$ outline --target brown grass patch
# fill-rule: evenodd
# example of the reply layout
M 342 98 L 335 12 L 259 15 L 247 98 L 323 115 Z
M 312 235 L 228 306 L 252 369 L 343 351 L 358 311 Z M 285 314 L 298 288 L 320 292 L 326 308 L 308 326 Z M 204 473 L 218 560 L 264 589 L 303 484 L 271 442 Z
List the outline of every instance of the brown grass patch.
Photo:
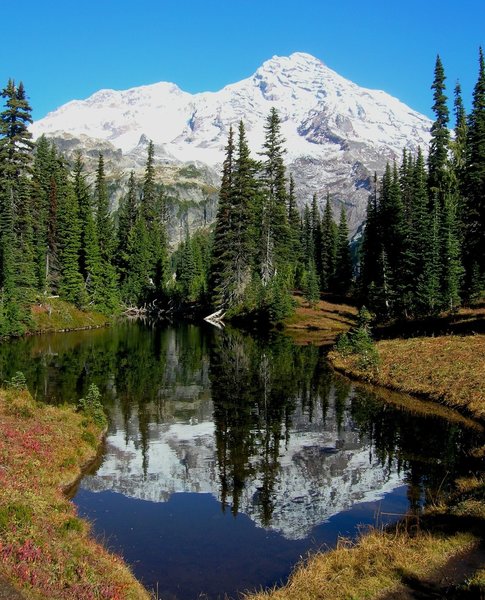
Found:
M 335 351 L 329 354 L 330 361 L 339 370 L 367 381 L 399 391 L 422 396 L 468 412 L 478 419 L 485 420 L 485 336 L 481 335 L 465 336 L 442 336 L 434 338 L 417 338 L 380 341 L 377 345 L 380 361 L 379 367 L 373 370 L 364 371 L 358 368 L 354 356 L 343 357 Z
M 335 341 L 336 335 L 349 330 L 355 323 L 355 318 L 357 314 L 357 309 L 349 305 L 332 303 L 325 300 L 321 300 L 314 306 L 309 306 L 306 300 L 300 296 L 294 296 L 294 300 L 296 304 L 296 309 L 291 317 L 285 320 L 285 333 L 291 336 L 294 341 L 299 344 L 312 343 L 318 345 L 326 345 Z
M 377 599 L 385 592 L 401 588 L 404 577 L 420 577 L 443 566 L 453 556 L 460 552 L 469 550 L 478 544 L 478 540 L 469 533 L 457 533 L 448 537 L 421 531 L 412 537 L 407 532 L 397 532 L 390 534 L 374 530 L 362 537 L 356 545 L 343 542 L 334 550 L 314 556 L 297 567 L 286 586 L 280 589 L 257 593 L 245 597 L 252 600 L 330 600 Z

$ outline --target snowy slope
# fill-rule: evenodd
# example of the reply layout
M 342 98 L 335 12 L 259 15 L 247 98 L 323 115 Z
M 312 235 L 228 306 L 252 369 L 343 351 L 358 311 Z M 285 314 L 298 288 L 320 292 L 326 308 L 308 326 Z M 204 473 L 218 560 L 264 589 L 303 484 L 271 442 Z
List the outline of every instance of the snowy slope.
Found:
M 75 100 L 59 108 L 33 124 L 32 128 L 35 138 L 43 134 L 59 137 L 69 134 L 78 138 L 82 136 L 108 142 L 125 154 L 135 156 L 140 139 L 151 138 L 157 146 L 159 157 L 171 161 L 196 161 L 218 168 L 221 163 L 230 125 L 236 127 L 240 119 L 244 120 L 251 150 L 255 153 L 261 149 L 265 119 L 272 107 L 276 107 L 282 120 L 282 129 L 286 141 L 288 165 L 295 175 L 300 203 L 307 202 L 315 191 L 322 199 L 330 190 L 335 200 L 346 203 L 354 230 L 363 214 L 373 170 L 382 171 L 387 160 L 399 158 L 405 146 L 415 152 L 418 146 L 426 149 L 429 139 L 430 120 L 384 92 L 362 88 L 340 76 L 315 57 L 304 53 L 295 53 L 288 57 L 274 57 L 266 62 L 249 78 L 216 91 L 191 95 L 173 84 L 164 82 L 123 91 L 101 90 L 85 100 Z

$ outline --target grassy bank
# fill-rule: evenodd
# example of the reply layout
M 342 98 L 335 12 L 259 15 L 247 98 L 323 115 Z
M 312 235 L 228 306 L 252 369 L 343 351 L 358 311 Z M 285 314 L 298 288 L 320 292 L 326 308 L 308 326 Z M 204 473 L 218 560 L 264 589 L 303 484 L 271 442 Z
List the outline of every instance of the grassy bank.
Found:
M 362 536 L 354 546 L 343 540 L 335 550 L 319 554 L 302 563 L 296 568 L 287 585 L 279 589 L 254 594 L 246 597 L 252 600 L 356 600 L 426 598 L 460 597 L 460 593 L 468 593 L 467 598 L 480 598 L 480 590 L 485 588 L 485 571 L 480 569 L 483 559 L 480 549 L 480 536 L 465 525 L 462 531 L 458 529 L 452 533 L 429 531 L 419 525 L 419 529 L 414 529 L 410 532 L 397 529 L 388 532 L 373 530 Z M 412 595 L 418 590 L 427 590 L 429 595 Z M 462 566 L 465 561 L 469 564 L 466 570 Z
M 73 305 L 58 298 L 51 298 L 45 300 L 43 299 L 31 306 L 31 316 L 32 326 L 29 333 L 40 333 L 102 327 L 108 323 L 108 318 L 100 313 L 92 311 L 82 311 Z
M 298 344 L 333 345 L 338 334 L 346 331 L 354 325 L 357 312 L 356 308 L 350 305 L 333 303 L 326 300 L 321 300 L 312 307 L 302 296 L 294 296 L 296 308 L 292 316 L 284 321 L 284 332 L 292 338 L 294 342 Z
M 0 391 L 0 575 L 30 599 L 149 599 L 148 593 L 135 579 L 122 561 L 91 539 L 89 525 L 77 517 L 74 505 L 65 498 L 63 491 L 80 476 L 82 467 L 96 458 L 103 427 L 96 423 L 96 414 L 92 417 L 66 406 L 58 407 L 39 405 L 31 397 L 28 391 L 11 389 Z
M 411 518 L 392 529 L 383 531 L 375 529 L 364 532 L 355 545 L 343 540 L 336 549 L 315 555 L 298 565 L 286 585 L 278 589 L 247 595 L 252 600 L 391 600 L 424 597 L 476 598 L 482 600 L 485 596 L 485 551 L 482 546 L 485 536 L 485 482 L 482 475 L 455 482 L 456 492 L 445 504 L 431 506 L 419 519 Z M 450 336 L 382 341 L 376 344 L 378 356 L 377 364 L 365 364 L 360 354 L 342 355 L 335 350 L 329 353 L 330 362 L 340 371 L 364 381 L 398 391 L 420 396 L 451 407 L 482 421 L 485 417 L 485 336 L 476 335 L 466 337 Z M 473 451 L 476 457 L 485 456 L 484 446 Z M 343 308 L 336 306 L 331 311 L 338 314 Z
M 468 413 L 481 420 L 485 420 L 485 335 L 473 335 L 464 337 L 458 336 L 444 336 L 429 338 L 400 339 L 380 341 L 376 344 L 379 360 L 378 365 L 374 368 L 363 369 L 359 365 L 359 355 L 343 356 L 336 351 L 329 352 L 329 359 L 335 368 L 351 376 L 382 386 L 402 392 L 418 395 L 439 402 Z

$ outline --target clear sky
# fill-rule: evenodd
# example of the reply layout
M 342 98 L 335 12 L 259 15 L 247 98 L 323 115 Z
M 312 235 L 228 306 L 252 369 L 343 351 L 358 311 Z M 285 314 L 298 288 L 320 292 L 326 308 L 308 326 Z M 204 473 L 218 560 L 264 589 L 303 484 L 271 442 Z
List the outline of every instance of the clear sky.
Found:
M 382 89 L 402 100 L 413 108 L 431 116 L 431 85 L 436 54 L 440 53 L 447 77 L 448 94 L 451 98 L 456 80 L 460 78 L 467 107 L 478 73 L 478 46 L 485 46 L 485 0 L 360 0 L 24 0 L 20 2 L 0 0 L 2 19 L 2 58 L 0 62 L 0 85 L 4 86 L 9 77 L 23 81 L 37 119 L 69 100 L 85 98 L 100 88 L 122 89 L 161 81 L 170 81 L 189 92 L 215 90 L 249 76 L 269 57 L 300 51 L 311 53 L 345 77 L 364 87 Z

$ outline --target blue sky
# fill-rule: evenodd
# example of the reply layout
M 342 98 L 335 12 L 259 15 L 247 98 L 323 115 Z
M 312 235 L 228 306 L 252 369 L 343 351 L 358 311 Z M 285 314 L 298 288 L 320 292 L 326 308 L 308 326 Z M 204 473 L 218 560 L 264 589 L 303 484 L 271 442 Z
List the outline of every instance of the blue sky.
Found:
M 413 108 L 431 116 L 431 86 L 436 53 L 441 55 L 447 77 L 448 94 L 451 98 L 456 79 L 460 79 L 466 104 L 469 105 L 478 70 L 478 46 L 485 46 L 485 0 L 403 0 L 399 2 L 340 0 L 101 0 L 25 0 L 21 3 L 2 2 L 2 58 L 0 62 L 0 85 L 4 85 L 10 76 L 24 83 L 37 119 L 71 99 L 84 98 L 101 88 L 123 89 L 159 81 L 172 81 L 188 92 L 214 90 L 251 75 L 263 61 L 274 55 L 287 55 L 298 50 L 313 54 L 342 75 L 365 87 L 382 89 L 406 102 Z

